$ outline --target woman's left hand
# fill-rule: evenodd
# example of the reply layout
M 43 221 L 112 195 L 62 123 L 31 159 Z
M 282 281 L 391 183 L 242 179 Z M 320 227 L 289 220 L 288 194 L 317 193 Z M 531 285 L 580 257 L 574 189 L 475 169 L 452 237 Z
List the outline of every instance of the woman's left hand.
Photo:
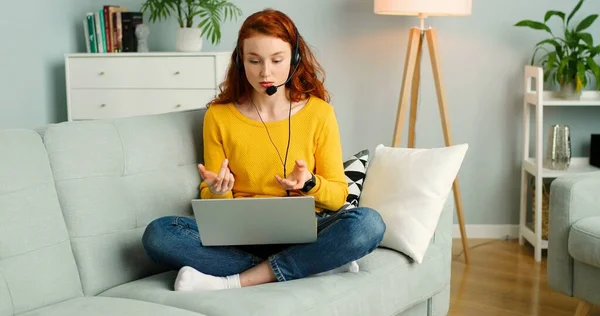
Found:
M 304 183 L 312 177 L 312 175 L 308 170 L 306 166 L 306 162 L 302 160 L 297 160 L 293 171 L 288 175 L 286 179 L 283 179 L 281 176 L 277 175 L 275 177 L 282 187 L 283 189 L 288 190 L 297 190 L 301 189 L 304 185 Z

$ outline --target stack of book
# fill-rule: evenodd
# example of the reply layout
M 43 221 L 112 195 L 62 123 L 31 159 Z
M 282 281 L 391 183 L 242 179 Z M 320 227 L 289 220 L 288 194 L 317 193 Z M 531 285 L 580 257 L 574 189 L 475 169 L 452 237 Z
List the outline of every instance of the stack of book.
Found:
M 142 12 L 133 12 L 124 7 L 113 5 L 104 5 L 101 9 L 95 12 L 88 12 L 83 22 L 84 36 L 85 34 L 86 49 L 88 53 L 107 53 L 130 52 L 137 52 L 137 39 L 135 35 L 135 30 L 137 25 L 143 23 L 143 16 Z

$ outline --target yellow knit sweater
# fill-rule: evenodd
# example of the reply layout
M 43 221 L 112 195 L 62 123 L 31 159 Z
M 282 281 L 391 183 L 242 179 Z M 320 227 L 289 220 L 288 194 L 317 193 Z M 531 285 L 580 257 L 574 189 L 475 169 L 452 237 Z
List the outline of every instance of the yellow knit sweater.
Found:
M 265 122 L 274 144 L 277 146 L 280 156 L 271 142 L 262 122 L 251 119 L 244 115 L 232 104 L 210 105 L 205 115 L 203 126 L 204 160 L 206 169 L 218 174 L 222 161 L 227 157 L 229 161 L 229 167 L 235 178 L 233 190 L 221 195 L 214 195 L 203 181 L 200 185 L 202 199 L 219 198 L 240 198 L 286 196 L 286 192 L 276 180 L 275 174 L 282 176 L 288 137 L 288 118 L 275 122 Z M 308 169 L 316 176 L 316 186 L 307 193 L 295 191 L 290 192 L 290 196 L 307 195 L 315 196 L 316 213 L 324 209 L 336 211 L 344 204 L 348 193 L 347 183 L 344 172 L 339 130 L 333 107 L 323 100 L 312 96 L 301 110 L 291 116 L 291 138 L 287 162 L 287 174 L 292 173 L 297 159 L 306 161 Z

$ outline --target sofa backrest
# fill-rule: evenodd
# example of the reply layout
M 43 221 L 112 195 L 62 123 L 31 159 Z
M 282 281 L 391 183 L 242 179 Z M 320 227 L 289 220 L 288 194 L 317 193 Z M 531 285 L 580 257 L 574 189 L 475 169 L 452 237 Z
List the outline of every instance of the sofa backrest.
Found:
M 141 237 L 147 224 L 156 218 L 167 215 L 192 215 L 191 200 L 199 196 L 198 188 L 200 181 L 197 165 L 202 159 L 202 122 L 204 110 L 190 111 L 110 120 L 65 122 L 51 125 L 45 130 L 43 137 L 56 183 L 56 189 L 64 215 L 85 296 L 94 295 L 115 286 L 163 271 L 165 268 L 155 264 L 149 259 L 142 246 Z
M 1 130 L 0 135 L 0 316 L 17 314 L 75 297 L 83 295 L 79 277 L 72 251 L 68 234 L 61 210 L 47 154 L 39 134 L 30 130 Z

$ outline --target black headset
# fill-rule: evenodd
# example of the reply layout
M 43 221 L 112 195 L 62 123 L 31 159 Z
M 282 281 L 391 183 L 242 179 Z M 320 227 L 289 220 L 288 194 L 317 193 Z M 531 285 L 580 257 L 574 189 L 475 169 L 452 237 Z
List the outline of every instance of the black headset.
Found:
M 296 43 L 294 47 L 292 48 L 291 65 L 294 66 L 299 64 L 301 60 L 301 58 L 299 46 L 299 41 L 300 35 L 295 25 L 294 26 L 294 31 L 296 35 Z M 239 42 L 237 46 L 236 44 L 235 55 L 235 61 L 236 65 L 239 70 L 243 70 L 244 67 L 239 47 Z

